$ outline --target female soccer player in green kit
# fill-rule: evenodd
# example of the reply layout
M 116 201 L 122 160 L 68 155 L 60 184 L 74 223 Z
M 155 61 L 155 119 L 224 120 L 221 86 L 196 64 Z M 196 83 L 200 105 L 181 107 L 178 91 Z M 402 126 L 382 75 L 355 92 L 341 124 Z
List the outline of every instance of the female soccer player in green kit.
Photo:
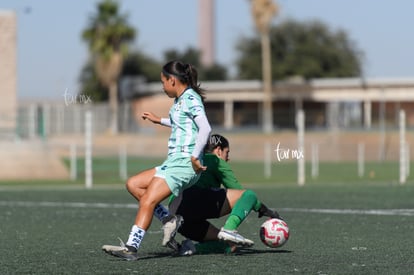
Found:
M 204 108 L 204 94 L 198 83 L 196 68 L 189 64 L 185 64 L 179 61 L 171 61 L 163 66 L 161 74 L 163 89 L 167 96 L 174 99 L 174 103 L 169 112 L 169 118 L 161 118 L 150 112 L 144 112 L 141 117 L 154 123 L 163 125 L 171 128 L 171 133 L 168 143 L 168 156 L 162 165 L 143 171 L 127 180 L 127 189 L 139 202 L 139 208 L 127 242 L 120 247 L 105 245 L 101 248 L 108 254 L 128 260 L 138 260 L 138 251 L 145 234 L 151 223 L 153 214 L 162 221 L 169 217 L 168 211 L 159 203 L 172 194 L 178 196 L 180 192 L 194 184 L 199 177 L 200 173 L 206 169 L 200 161 L 211 130 Z M 172 216 L 168 223 L 178 224 L 177 217 Z M 169 241 L 170 235 L 167 240 L 162 242 L 164 246 Z
M 204 251 L 208 252 L 209 248 L 214 250 L 227 249 L 233 250 L 239 246 L 249 246 L 253 245 L 253 241 L 243 237 L 236 230 L 243 221 L 252 210 L 258 213 L 259 218 L 263 216 L 274 218 L 281 218 L 277 212 L 268 208 L 258 199 L 256 194 L 251 190 L 243 188 L 236 178 L 228 162 L 229 160 L 230 146 L 228 140 L 224 137 L 214 133 L 210 138 L 205 150 L 205 154 L 203 158 L 203 164 L 208 168 L 201 175 L 196 184 L 185 190 L 171 201 L 169 209 L 171 213 L 184 217 L 184 223 L 178 228 L 178 232 L 189 239 L 183 242 L 179 252 L 182 255 L 190 255 L 196 252 L 202 253 Z M 209 219 L 218 218 L 230 214 L 223 227 L 219 229 L 206 220 Z M 198 241 L 197 250 L 190 240 Z M 222 241 L 221 243 L 213 242 L 218 240 L 226 241 L 228 245 Z M 174 246 L 179 247 L 178 243 Z

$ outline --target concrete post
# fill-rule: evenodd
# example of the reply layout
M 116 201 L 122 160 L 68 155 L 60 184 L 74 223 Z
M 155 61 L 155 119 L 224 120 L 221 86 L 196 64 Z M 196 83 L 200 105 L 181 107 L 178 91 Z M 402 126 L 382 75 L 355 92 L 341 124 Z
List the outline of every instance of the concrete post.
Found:
M 16 132 L 17 99 L 16 97 L 17 85 L 17 65 L 16 61 L 17 51 L 16 16 L 15 12 L 11 11 L 0 11 L 0 98 L 1 96 L 0 105 L 0 136 L 10 136 L 14 137 Z

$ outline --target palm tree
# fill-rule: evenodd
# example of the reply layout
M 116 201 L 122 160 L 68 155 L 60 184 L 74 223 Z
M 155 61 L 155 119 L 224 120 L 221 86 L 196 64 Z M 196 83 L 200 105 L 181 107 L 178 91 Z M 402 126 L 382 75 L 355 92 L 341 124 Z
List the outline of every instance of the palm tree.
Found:
M 121 72 L 124 57 L 127 52 L 127 43 L 133 40 L 135 36 L 135 29 L 128 25 L 126 15 L 120 15 L 117 3 L 111 0 L 105 0 L 97 4 L 98 12 L 90 18 L 89 26 L 83 31 L 82 36 L 83 40 L 87 42 L 91 53 L 95 71 L 101 84 L 109 89 L 109 103 L 111 115 L 111 119 L 109 129 L 112 134 L 117 134 L 118 130 L 118 79 Z

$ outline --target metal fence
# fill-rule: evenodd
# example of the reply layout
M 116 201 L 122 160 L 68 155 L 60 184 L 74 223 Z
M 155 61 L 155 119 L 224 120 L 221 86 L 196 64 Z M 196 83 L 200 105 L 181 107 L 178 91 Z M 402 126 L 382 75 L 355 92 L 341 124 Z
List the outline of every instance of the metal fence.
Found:
M 336 121 L 327 124 L 319 129 L 305 129 L 303 147 L 304 152 L 303 157 L 307 163 L 314 163 L 322 162 L 355 163 L 355 168 L 365 162 L 398 162 L 402 155 L 410 168 L 410 160 L 414 157 L 412 133 L 409 128 L 402 135 L 399 131 L 399 122 L 392 120 L 376 124 L 371 130 L 364 129 L 361 123 L 344 123 L 344 115 L 341 108 L 333 108 L 339 113 L 329 118 Z M 21 161 L 25 148 L 40 148 L 39 152 L 53 152 L 59 157 L 72 158 L 73 154 L 82 159 L 85 155 L 85 124 L 87 111 L 91 111 L 92 115 L 91 125 L 94 136 L 107 132 L 109 128 L 110 114 L 108 104 L 75 104 L 71 105 L 46 103 L 25 103 L 18 106 L 16 138 L 25 142 L 45 140 L 44 143 L 31 144 L 24 148 L 19 144 L 4 143 L 2 149 L 2 155 L 9 161 L 14 158 L 17 164 Z M 268 162 L 269 168 L 287 161 L 295 161 L 291 153 L 299 150 L 297 129 L 287 127 L 282 131 L 276 127 L 273 134 L 262 134 L 260 124 L 260 112 L 245 105 L 237 106 L 237 114 L 246 118 L 237 118 L 247 123 L 232 130 L 225 129 L 222 124 L 222 110 L 211 108 L 207 110 L 209 117 L 213 115 L 217 118 L 212 121 L 214 132 L 222 133 L 229 138 L 232 148 L 231 156 L 233 160 Z M 119 138 L 108 135 L 104 142 L 95 140 L 91 142 L 93 157 L 108 156 L 120 159 L 120 164 L 129 157 L 134 156 L 156 157 L 165 156 L 168 133 L 159 134 L 140 127 L 137 123 L 133 105 L 129 103 L 119 105 L 119 132 L 128 134 Z M 295 121 L 294 111 L 278 109 L 274 114 L 281 120 L 285 119 L 286 126 Z M 310 116 L 317 117 L 321 113 L 320 109 L 308 108 L 305 112 L 305 118 Z M 121 170 L 123 180 L 126 176 L 124 163 Z M 316 173 L 318 167 L 314 165 L 311 173 Z M 42 153 L 33 157 L 37 162 Z M 275 153 L 278 148 L 280 153 L 285 155 L 279 156 Z M 352 114 L 352 118 L 357 119 L 359 114 Z M 346 113 L 353 109 L 344 108 Z M 20 154 L 10 154 L 14 150 Z M 406 144 L 401 147 L 402 139 Z M 57 139 L 48 139 L 56 135 Z M 282 161 L 281 156 L 285 157 Z
M 42 103 L 30 102 L 19 104 L 17 113 L 16 132 L 17 137 L 23 139 L 38 137 L 44 138 L 56 135 L 75 134 L 84 134 L 85 112 L 90 109 L 92 113 L 93 134 L 108 132 L 110 120 L 109 104 L 75 104 L 53 103 Z M 382 132 L 398 129 L 398 110 L 394 110 L 395 114 L 385 116 L 386 109 L 381 113 L 373 114 L 371 129 L 364 128 L 363 121 L 363 114 L 357 103 L 348 103 L 331 103 L 327 105 L 317 104 L 304 104 L 305 120 L 305 126 L 307 130 L 322 130 L 326 131 L 337 130 L 348 131 L 346 130 L 378 131 Z M 220 130 L 245 130 L 262 131 L 261 104 L 253 103 L 234 103 L 234 125 L 232 129 L 225 129 L 223 104 L 206 102 L 206 111 L 213 128 Z M 296 114 L 294 105 L 275 103 L 273 111 L 274 131 L 285 130 L 294 130 L 296 126 Z M 149 128 L 141 128 L 137 122 L 132 103 L 126 102 L 119 105 L 118 114 L 118 127 L 119 133 L 127 133 L 132 134 L 147 131 Z
M 31 103 L 18 106 L 17 123 L 17 127 L 16 131 L 17 137 L 25 139 L 25 138 L 44 137 L 69 134 L 80 134 L 84 133 L 85 123 L 85 114 L 89 109 L 93 114 L 92 121 L 94 133 L 103 133 L 109 129 L 110 113 L 108 104 L 93 104 L 88 105 L 76 104 L 67 105 L 63 104 L 41 104 Z M 139 130 L 138 126 L 133 118 L 130 103 L 119 104 L 118 115 L 118 124 L 120 132 L 135 133 Z

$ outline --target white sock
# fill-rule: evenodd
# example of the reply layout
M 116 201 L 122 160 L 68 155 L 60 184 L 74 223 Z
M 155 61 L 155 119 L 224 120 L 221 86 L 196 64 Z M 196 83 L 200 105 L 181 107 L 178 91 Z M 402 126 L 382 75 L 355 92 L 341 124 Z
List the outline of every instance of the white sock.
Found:
M 165 217 L 169 216 L 169 212 L 162 204 L 158 204 L 154 209 L 154 216 L 162 222 Z
M 131 230 L 128 240 L 126 244 L 135 248 L 138 250 L 146 232 L 145 230 L 135 225 L 134 225 Z

